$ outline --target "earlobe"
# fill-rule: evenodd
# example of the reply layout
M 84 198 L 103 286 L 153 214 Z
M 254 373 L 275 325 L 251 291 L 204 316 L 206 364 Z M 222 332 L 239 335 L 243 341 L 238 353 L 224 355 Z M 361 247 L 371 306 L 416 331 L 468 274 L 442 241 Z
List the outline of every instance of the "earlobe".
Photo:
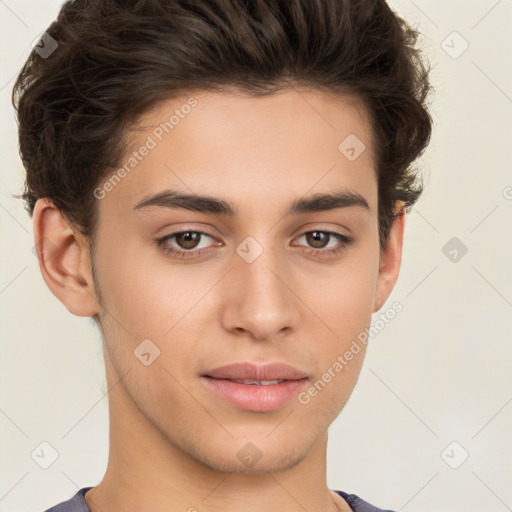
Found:
M 374 302 L 374 307 L 373 312 L 378 311 L 386 301 L 393 289 L 398 278 L 401 262 L 405 224 L 406 212 L 404 203 L 400 201 L 395 209 L 396 217 L 391 227 L 390 233 L 386 245 L 382 251 L 381 255 L 378 278 Z
M 98 313 L 99 308 L 92 278 L 92 271 L 87 240 L 72 229 L 58 208 L 47 198 L 42 198 L 37 201 L 34 208 L 33 217 L 35 248 L 40 269 L 44 280 L 52 292 L 66 307 L 70 312 L 78 316 L 93 316 Z

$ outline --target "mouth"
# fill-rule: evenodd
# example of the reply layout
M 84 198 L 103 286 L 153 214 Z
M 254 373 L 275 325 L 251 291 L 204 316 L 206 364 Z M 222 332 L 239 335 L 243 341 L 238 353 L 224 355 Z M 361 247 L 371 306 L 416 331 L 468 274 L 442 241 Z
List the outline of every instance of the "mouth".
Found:
M 281 408 L 290 402 L 305 386 L 309 379 L 307 374 L 291 366 L 281 363 L 275 363 L 263 365 L 259 365 L 252 363 L 235 363 L 209 371 L 201 376 L 202 381 L 208 390 L 217 398 L 239 409 L 255 412 L 269 412 Z
M 265 386 L 278 384 L 282 382 L 284 382 L 284 380 L 234 380 L 231 382 L 235 382 L 240 384 L 251 385 L 261 385 Z

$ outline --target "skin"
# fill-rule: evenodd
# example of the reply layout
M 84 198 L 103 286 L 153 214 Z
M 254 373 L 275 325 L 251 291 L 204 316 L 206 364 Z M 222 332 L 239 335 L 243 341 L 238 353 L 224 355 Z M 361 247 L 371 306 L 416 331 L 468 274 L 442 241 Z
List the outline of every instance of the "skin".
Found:
M 319 511 L 350 510 L 347 503 L 326 486 L 327 429 L 347 402 L 360 373 L 364 349 L 305 406 L 295 399 L 274 412 L 242 411 L 212 394 L 199 379 L 205 371 L 233 362 L 285 362 L 308 373 L 311 383 L 317 380 L 370 324 L 372 314 L 381 308 L 395 285 L 400 266 L 405 218 L 404 204 L 396 204 L 400 213 L 381 252 L 378 239 L 377 180 L 374 167 L 371 128 L 364 107 L 354 98 L 307 90 L 288 89 L 260 99 L 231 92 L 196 92 L 197 105 L 128 175 L 98 202 L 100 218 L 93 261 L 88 240 L 78 234 L 48 198 L 37 201 L 33 217 L 35 240 L 53 244 L 51 258 L 38 258 L 45 283 L 73 315 L 98 317 L 103 340 L 110 412 L 110 451 L 105 478 L 85 495 L 92 512 L 221 511 Z M 154 206 L 137 210 L 132 207 L 148 195 L 168 189 L 223 198 L 239 208 L 235 217 Z M 357 206 L 286 216 L 282 213 L 298 197 L 342 189 L 357 192 L 367 200 L 369 209 Z M 180 259 L 163 251 L 154 240 L 181 231 L 205 230 L 211 237 L 197 239 L 198 248 L 209 248 L 198 258 Z M 133 136 L 131 152 L 140 147 L 158 125 L 188 100 L 186 96 L 159 104 L 144 116 Z M 352 237 L 353 242 L 334 255 L 311 254 L 311 249 L 327 250 L 304 235 L 314 230 L 331 231 Z M 350 134 L 356 134 L 367 148 L 355 161 L 349 161 L 337 147 Z M 160 349 L 160 356 L 146 367 L 133 353 L 143 339 L 149 339 Z M 264 249 L 256 260 L 248 264 L 235 249 L 249 235 Z M 262 456 L 249 468 L 236 455 L 250 441 Z M 182 239 L 168 239 L 167 245 L 186 252 Z M 339 246 L 336 238 L 323 241 L 327 249 Z

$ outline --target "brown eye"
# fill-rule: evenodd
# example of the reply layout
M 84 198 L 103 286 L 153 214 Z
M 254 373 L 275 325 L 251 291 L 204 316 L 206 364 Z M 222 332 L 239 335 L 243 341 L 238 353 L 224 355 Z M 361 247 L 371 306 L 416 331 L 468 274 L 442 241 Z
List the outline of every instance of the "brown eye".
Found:
M 191 231 L 179 233 L 174 236 L 177 244 L 184 249 L 194 249 L 197 245 L 201 239 L 202 233 Z
M 340 233 L 320 230 L 314 230 L 312 231 L 306 232 L 299 237 L 299 239 L 304 239 L 304 242 L 298 245 L 304 246 L 304 251 L 308 254 L 320 257 L 333 257 L 339 255 L 353 243 L 353 239 Z
M 307 243 L 312 247 L 317 249 L 321 249 L 325 247 L 331 238 L 331 234 L 327 232 L 321 231 L 312 231 L 305 234 Z
M 213 236 L 205 232 L 193 230 L 176 232 L 156 240 L 157 247 L 173 257 L 180 258 L 195 258 L 200 257 L 215 246 L 223 245 L 214 240 Z M 212 244 L 212 239 L 215 242 Z

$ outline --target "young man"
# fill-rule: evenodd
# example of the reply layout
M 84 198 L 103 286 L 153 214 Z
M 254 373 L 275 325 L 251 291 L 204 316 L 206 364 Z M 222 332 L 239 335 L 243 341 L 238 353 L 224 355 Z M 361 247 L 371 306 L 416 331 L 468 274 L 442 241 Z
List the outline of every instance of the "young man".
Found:
M 41 272 L 48 286 L 72 314 L 94 318 L 102 336 L 109 397 L 110 449 L 107 471 L 99 485 L 81 488 L 70 500 L 49 509 L 53 512 L 302 511 L 379 511 L 355 495 L 328 489 L 326 482 L 327 429 L 345 405 L 358 378 L 367 344 L 361 336 L 391 293 L 399 272 L 406 210 L 418 199 L 422 188 L 410 166 L 428 144 L 432 125 L 425 103 L 429 89 L 428 74 L 414 45 L 418 35 L 381 0 L 143 0 L 125 3 L 113 0 L 79 0 L 66 3 L 23 69 L 14 88 L 20 128 L 20 151 L 28 173 L 24 198 L 33 219 Z

